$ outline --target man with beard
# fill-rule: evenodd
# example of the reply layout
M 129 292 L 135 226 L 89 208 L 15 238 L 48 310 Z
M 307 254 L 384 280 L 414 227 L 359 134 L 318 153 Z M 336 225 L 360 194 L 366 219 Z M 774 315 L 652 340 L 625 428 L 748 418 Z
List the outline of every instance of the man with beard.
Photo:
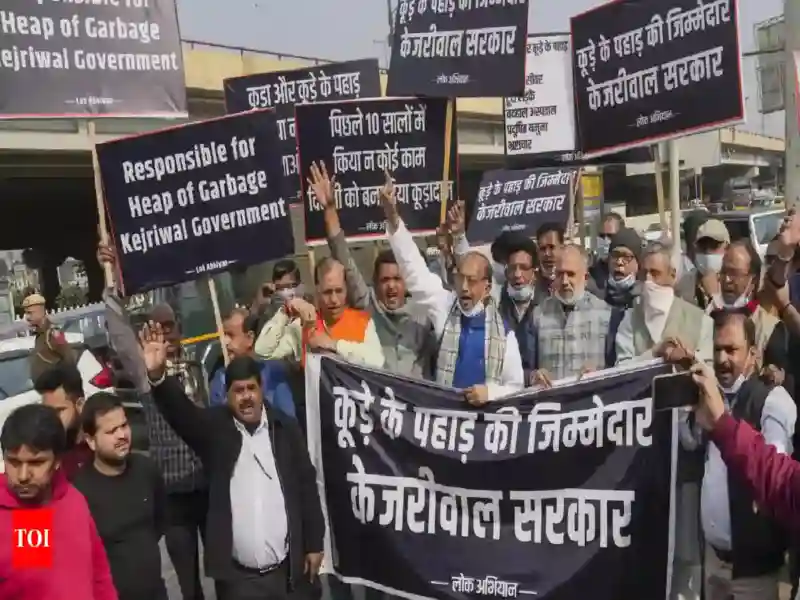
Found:
M 548 260 L 554 261 L 555 275 L 553 282 L 553 294 L 536 307 L 533 318 L 538 337 L 535 370 L 530 384 L 548 387 L 557 379 L 579 376 L 585 373 L 605 368 L 610 361 L 613 351 L 611 344 L 613 340 L 609 331 L 611 323 L 611 306 L 586 289 L 588 274 L 588 257 L 585 250 L 580 246 L 569 244 L 555 252 L 548 250 Z M 552 229 L 542 238 L 548 247 L 553 248 L 559 238 Z
M 716 444 L 710 442 L 707 447 L 701 497 L 701 523 L 706 542 L 705 565 L 705 588 L 707 600 L 777 600 L 779 583 L 786 547 L 785 531 L 755 504 L 753 494 L 740 479 L 729 475 Z M 760 380 L 756 367 L 757 354 L 755 325 L 748 316 L 740 312 L 722 311 L 715 314 L 714 351 L 714 370 L 725 399 L 725 405 L 735 418 L 742 420 L 761 433 L 765 441 L 780 453 L 791 454 L 797 411 L 794 402 L 784 388 L 767 386 Z M 695 432 L 696 440 L 701 440 L 699 432 Z
M 226 368 L 227 405 L 201 410 L 188 399 L 177 381 L 166 374 L 166 344 L 158 326 L 152 323 L 140 333 L 143 356 L 156 404 L 174 429 L 202 459 L 210 480 L 205 553 L 206 573 L 216 581 L 217 600 L 251 600 L 255 598 L 283 600 L 312 597 L 322 559 L 324 524 L 314 471 L 302 434 L 296 421 L 264 403 L 260 367 L 252 357 L 242 356 L 233 359 Z
M 369 312 L 380 340 L 387 370 L 417 378 L 430 378 L 432 365 L 431 355 L 435 342 L 430 319 L 425 308 L 408 301 L 406 286 L 394 255 L 389 249 L 379 253 L 375 261 L 372 278 L 372 287 L 368 286 L 353 258 L 339 220 L 334 191 L 334 181 L 329 177 L 325 164 L 312 164 L 308 183 L 324 211 L 326 232 L 331 256 L 345 266 L 348 300 L 352 307 Z
M 163 480 L 154 463 L 145 456 L 131 453 L 131 429 L 122 403 L 115 395 L 100 391 L 86 401 L 82 414 L 82 429 L 94 454 L 93 462 L 84 466 L 75 476 L 73 483 L 85 498 L 105 547 L 119 600 L 167 600 L 167 593 L 161 574 L 161 559 L 159 543 L 165 528 L 166 497 Z
M 504 320 L 495 300 L 492 296 L 492 270 L 490 258 L 476 250 L 472 250 L 461 257 L 458 263 L 453 292 L 447 290 L 440 279 L 429 271 L 411 235 L 399 215 L 393 178 L 387 173 L 385 186 L 381 191 L 381 199 L 386 217 L 388 239 L 398 263 L 402 277 L 415 302 L 426 308 L 438 340 L 436 356 L 436 380 L 439 384 L 460 389 L 469 403 L 478 406 L 515 392 L 524 387 L 524 377 L 519 348 L 513 331 Z
M 81 412 L 85 401 L 83 389 L 82 377 L 77 367 L 69 363 L 63 363 L 52 367 L 41 374 L 34 383 L 35 390 L 41 395 L 43 404 L 55 410 L 66 432 L 66 449 L 60 461 L 61 468 L 70 480 L 83 465 L 91 461 L 93 457 L 93 453 L 83 437 L 81 430 Z
M 31 294 L 24 299 L 22 303 L 26 321 L 35 333 L 34 352 L 30 355 L 31 371 L 31 376 L 34 381 L 47 369 L 63 362 L 75 364 L 75 357 L 63 333 L 52 325 L 46 313 L 45 298 L 39 294 Z
M 0 560 L 0 598 L 10 600 L 118 600 L 105 551 L 84 497 L 68 482 L 59 464 L 65 448 L 64 430 L 57 415 L 51 408 L 36 403 L 18 408 L 9 415 L 0 434 L 5 473 L 0 475 Z M 20 551 L 11 543 L 21 522 L 34 509 L 46 510 L 49 515 L 51 557 L 48 564 L 24 566 L 15 563 L 12 553 Z

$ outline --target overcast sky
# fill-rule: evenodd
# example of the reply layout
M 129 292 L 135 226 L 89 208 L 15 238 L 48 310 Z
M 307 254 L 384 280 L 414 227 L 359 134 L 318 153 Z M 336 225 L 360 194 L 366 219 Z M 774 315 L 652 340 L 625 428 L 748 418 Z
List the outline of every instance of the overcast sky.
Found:
M 371 57 L 385 58 L 388 23 L 386 0 L 178 0 L 182 38 L 275 52 L 315 57 L 331 60 L 346 60 Z M 529 0 L 531 4 L 530 33 L 568 31 L 570 15 L 604 3 L 599 0 Z M 783 112 L 763 117 L 758 112 L 758 93 L 754 58 L 744 58 L 745 94 L 748 99 L 748 115 L 746 129 L 757 131 L 765 129 L 768 134 L 783 136 L 784 124 Z M 754 24 L 782 12 L 782 0 L 740 0 L 740 26 L 743 52 L 754 50 Z

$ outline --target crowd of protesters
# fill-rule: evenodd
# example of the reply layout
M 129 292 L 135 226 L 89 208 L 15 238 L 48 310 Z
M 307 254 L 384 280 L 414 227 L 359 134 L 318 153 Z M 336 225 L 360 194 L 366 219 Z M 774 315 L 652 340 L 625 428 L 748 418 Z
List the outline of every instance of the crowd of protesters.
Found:
M 48 570 L 14 568 L 8 543 L 0 548 L 0 598 L 11 600 L 166 600 L 158 542 L 163 538 L 185 600 L 203 599 L 198 544 L 205 542 L 205 574 L 214 580 L 218 600 L 309 598 L 318 596 L 324 529 L 315 473 L 306 448 L 302 371 L 309 352 L 333 352 L 348 361 L 456 388 L 470 406 L 481 406 L 527 388 L 545 387 L 615 365 L 659 357 L 693 373 L 703 399 L 696 411 L 681 411 L 672 596 L 676 598 L 720 600 L 777 600 L 779 579 L 800 527 L 800 467 L 795 461 L 800 333 L 799 217 L 790 212 L 763 260 L 748 241 L 732 240 L 723 222 L 695 212 L 684 223 L 685 250 L 679 262 L 668 244 L 648 244 L 615 213 L 603 218 L 594 259 L 557 224 L 542 225 L 532 238 L 522 233 L 502 233 L 490 247 L 472 247 L 466 239 L 464 204 L 452 206 L 432 248 L 422 253 L 400 217 L 390 176 L 381 194 L 390 248 L 377 254 L 371 274 L 359 272 L 339 223 L 332 181 L 323 164 L 313 166 L 309 184 L 322 207 L 331 255 L 314 266 L 313 290 L 305 290 L 296 264 L 280 260 L 252 309 L 236 309 L 224 318 L 222 339 L 231 361 L 208 380 L 184 357 L 178 320 L 169 305 L 155 306 L 143 328 L 136 332 L 115 289 L 105 291 L 106 320 L 110 342 L 146 411 L 149 457 L 131 452 L 131 429 L 121 399 L 107 392 L 85 397 L 80 372 L 67 352 L 57 352 L 59 337 L 36 312 L 38 297 L 30 301 L 31 323 L 42 335 L 34 385 L 43 402 L 19 408 L 8 417 L 0 436 L 6 473 L 0 486 L 0 532 L 10 540 L 16 510 L 50 507 L 60 545 Z M 100 244 L 97 260 L 115 267 L 114 249 Z

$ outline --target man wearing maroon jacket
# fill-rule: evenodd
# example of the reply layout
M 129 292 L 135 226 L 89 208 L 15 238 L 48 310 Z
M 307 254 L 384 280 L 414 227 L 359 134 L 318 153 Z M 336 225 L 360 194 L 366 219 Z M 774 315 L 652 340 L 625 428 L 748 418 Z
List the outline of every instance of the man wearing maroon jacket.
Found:
M 701 403 L 696 411 L 696 422 L 707 431 L 712 442 L 717 446 L 728 469 L 737 475 L 739 479 L 747 485 L 759 508 L 769 512 L 784 525 L 800 533 L 800 464 L 787 454 L 779 453 L 774 446 L 767 444 L 762 436 L 750 425 L 733 417 L 727 410 L 714 371 L 706 364 L 698 364 L 692 367 L 694 378 L 701 391 Z
M 92 461 L 95 456 L 82 437 L 80 423 L 80 416 L 85 401 L 82 378 L 77 367 L 69 363 L 61 363 L 50 368 L 42 373 L 37 379 L 34 385 L 36 390 L 42 397 L 42 403 L 52 408 L 57 412 L 66 432 L 67 449 L 61 458 L 61 469 L 69 480 L 83 465 Z

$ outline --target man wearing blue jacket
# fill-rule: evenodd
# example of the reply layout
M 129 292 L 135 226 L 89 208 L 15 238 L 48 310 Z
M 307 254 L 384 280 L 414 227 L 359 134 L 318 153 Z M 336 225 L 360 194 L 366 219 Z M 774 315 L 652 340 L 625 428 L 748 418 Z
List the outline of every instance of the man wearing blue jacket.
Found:
M 257 359 L 254 350 L 254 346 L 258 333 L 258 315 L 249 313 L 246 309 L 238 308 L 233 310 L 223 323 L 224 341 L 226 348 L 231 359 L 241 356 L 250 356 Z M 264 395 L 271 407 L 279 409 L 289 416 L 296 418 L 296 412 L 292 394 L 286 376 L 284 364 L 280 361 L 259 360 L 261 367 L 261 376 Z M 224 405 L 226 400 L 227 387 L 225 383 L 225 369 L 218 369 L 210 381 L 210 405 Z

